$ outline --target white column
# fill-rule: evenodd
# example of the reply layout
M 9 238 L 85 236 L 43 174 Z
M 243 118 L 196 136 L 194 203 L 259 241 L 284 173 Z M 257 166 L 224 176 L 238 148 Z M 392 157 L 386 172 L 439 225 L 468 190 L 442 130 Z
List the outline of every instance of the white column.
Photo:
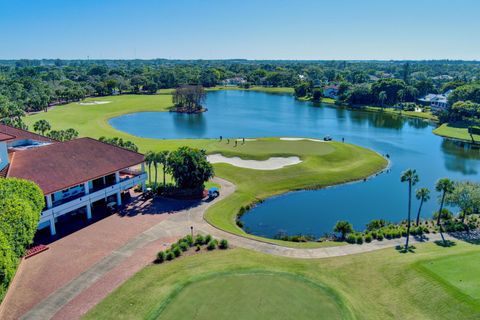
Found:
M 55 219 L 53 215 L 50 218 L 50 232 L 53 237 L 56 233 L 55 223 Z
M 89 194 L 89 182 L 85 182 L 84 185 L 85 194 Z
M 141 163 L 141 172 L 144 173 L 145 171 L 145 163 Z
M 115 177 L 116 183 L 119 183 L 120 181 L 120 175 L 118 170 L 116 173 L 115 171 Z
M 50 194 L 46 195 L 46 204 L 48 209 L 52 208 L 53 207 L 52 196 L 53 195 Z
M 119 190 L 116 195 L 117 195 L 117 205 L 120 206 L 122 204 L 121 193 Z
M 89 202 L 86 207 L 86 211 L 87 219 L 91 219 L 92 217 L 91 205 Z

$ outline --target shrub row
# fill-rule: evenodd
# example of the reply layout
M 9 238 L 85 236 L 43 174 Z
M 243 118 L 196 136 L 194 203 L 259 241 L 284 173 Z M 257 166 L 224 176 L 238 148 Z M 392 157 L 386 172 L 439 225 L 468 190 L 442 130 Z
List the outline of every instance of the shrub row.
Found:
M 165 261 L 170 261 L 182 255 L 182 253 L 188 251 L 192 247 L 196 246 L 196 251 L 201 251 L 202 246 L 206 246 L 208 251 L 214 250 L 218 247 L 220 249 L 227 249 L 229 246 L 227 239 L 223 239 L 219 242 L 210 235 L 202 236 L 204 235 L 197 235 L 194 239 L 191 235 L 187 235 L 176 242 L 177 243 L 172 244 L 170 248 L 164 251 L 159 251 L 157 254 L 156 263 L 162 263 Z

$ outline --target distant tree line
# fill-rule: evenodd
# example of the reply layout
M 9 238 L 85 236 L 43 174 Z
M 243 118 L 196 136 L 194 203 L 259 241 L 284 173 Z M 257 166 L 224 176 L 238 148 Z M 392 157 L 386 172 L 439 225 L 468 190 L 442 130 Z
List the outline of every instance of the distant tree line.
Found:
M 0 121 L 20 127 L 25 127 L 21 120 L 25 112 L 48 110 L 48 106 L 82 100 L 87 97 L 129 93 L 134 94 L 153 94 L 163 88 L 176 88 L 188 85 L 200 85 L 206 88 L 221 84 L 223 80 L 236 77 L 244 78 L 246 87 L 253 85 L 280 87 L 298 87 L 298 96 L 309 95 L 318 100 L 321 96 L 320 86 L 331 83 L 340 84 L 341 99 L 351 104 L 366 103 L 383 103 L 389 105 L 403 101 L 407 102 L 427 93 L 436 93 L 478 80 L 480 73 L 480 63 L 474 62 L 440 60 L 436 61 L 278 61 L 220 60 L 166 60 L 162 59 L 150 60 L 48 60 L 0 60 Z

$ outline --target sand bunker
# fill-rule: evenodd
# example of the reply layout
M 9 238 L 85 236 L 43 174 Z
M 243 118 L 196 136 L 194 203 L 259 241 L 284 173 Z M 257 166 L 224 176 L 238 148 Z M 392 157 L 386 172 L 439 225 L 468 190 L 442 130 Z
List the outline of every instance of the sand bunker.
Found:
M 87 106 L 94 105 L 98 105 L 111 103 L 111 101 L 90 101 L 86 102 L 80 102 L 79 105 Z
M 316 142 L 324 142 L 326 141 L 317 139 L 303 138 L 287 137 L 284 137 L 280 138 L 280 140 L 289 141 L 297 141 L 306 140 Z
M 213 154 L 207 156 L 207 160 L 211 163 L 225 163 L 230 164 L 234 166 L 243 168 L 259 170 L 273 170 L 280 169 L 286 166 L 298 164 L 302 162 L 299 157 L 294 156 L 290 157 L 272 157 L 266 160 L 245 160 L 238 157 L 226 157 L 220 154 Z

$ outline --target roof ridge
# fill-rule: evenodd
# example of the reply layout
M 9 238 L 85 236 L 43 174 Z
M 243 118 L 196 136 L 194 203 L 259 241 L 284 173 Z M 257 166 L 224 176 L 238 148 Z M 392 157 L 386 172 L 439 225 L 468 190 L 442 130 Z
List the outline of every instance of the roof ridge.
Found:
M 122 150 L 129 151 L 129 152 L 144 156 L 145 155 L 139 152 L 128 149 L 120 146 L 108 143 L 104 141 L 101 141 L 97 139 L 90 137 L 80 137 L 82 138 L 75 139 L 73 140 L 84 139 L 84 138 L 88 139 L 105 144 L 111 146 L 118 148 Z M 121 139 L 123 140 L 123 138 L 118 138 Z

